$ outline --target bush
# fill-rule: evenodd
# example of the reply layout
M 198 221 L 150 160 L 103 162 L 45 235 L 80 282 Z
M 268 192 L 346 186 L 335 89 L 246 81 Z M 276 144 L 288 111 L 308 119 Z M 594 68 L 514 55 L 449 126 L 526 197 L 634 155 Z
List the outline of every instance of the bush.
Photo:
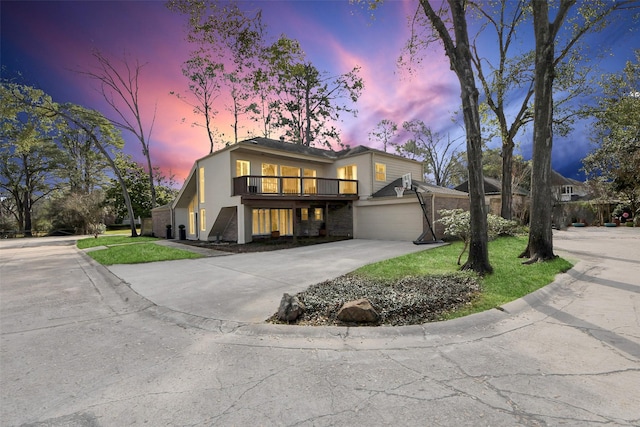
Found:
M 464 243 L 462 251 L 458 258 L 458 266 L 462 256 L 467 250 L 470 238 L 470 212 L 460 209 L 455 209 L 451 210 L 439 210 L 441 218 L 436 221 L 445 227 L 444 233 L 449 236 L 461 239 Z M 488 214 L 487 217 L 488 237 L 492 240 L 499 236 L 514 236 L 523 232 L 522 228 L 516 221 L 508 220 L 496 215 Z

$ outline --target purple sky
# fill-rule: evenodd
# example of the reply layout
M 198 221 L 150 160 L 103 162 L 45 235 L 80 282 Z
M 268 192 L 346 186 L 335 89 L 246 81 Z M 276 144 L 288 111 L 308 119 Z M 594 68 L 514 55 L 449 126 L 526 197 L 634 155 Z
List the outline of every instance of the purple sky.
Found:
M 181 183 L 194 161 L 208 153 L 209 145 L 203 129 L 187 124 L 195 120 L 189 106 L 169 93 L 187 91 L 187 82 L 181 71 L 181 65 L 188 57 L 191 46 L 185 42 L 185 17 L 167 10 L 163 1 L 58 1 L 32 2 L 3 0 L 0 4 L 1 28 L 1 62 L 7 77 L 21 71 L 26 83 L 42 88 L 58 102 L 72 102 L 101 111 L 107 116 L 111 114 L 95 87 L 96 83 L 72 71 L 91 67 L 91 50 L 96 49 L 118 61 L 125 53 L 145 64 L 140 87 L 144 117 L 148 124 L 156 104 L 157 110 L 151 141 L 152 161 L 167 171 L 171 171 Z M 344 144 L 377 146 L 367 136 L 381 119 L 391 119 L 400 125 L 404 120 L 421 119 L 435 131 L 451 132 L 452 139 L 462 135 L 461 124 L 452 124 L 451 117 L 459 108 L 459 85 L 440 46 L 434 46 L 416 72 L 411 76 L 397 67 L 397 60 L 409 36 L 408 16 L 413 14 L 417 5 L 416 1 L 386 1 L 372 21 L 367 12 L 344 1 L 258 1 L 242 3 L 249 8 L 261 8 L 271 41 L 282 33 L 299 41 L 308 58 L 321 70 L 334 74 L 350 71 L 355 66 L 360 66 L 365 88 L 357 105 L 358 117 L 348 117 L 339 125 Z M 622 20 L 604 33 L 590 38 L 589 43 L 594 53 L 606 48 L 612 49 L 609 58 L 602 65 L 607 72 L 618 72 L 624 62 L 633 58 L 633 49 L 640 47 L 638 35 Z M 553 167 L 566 176 L 577 177 L 581 159 L 589 149 L 589 128 L 581 122 L 570 136 L 554 140 Z M 222 105 L 215 125 L 230 139 L 233 134 L 229 119 Z M 527 159 L 530 155 L 531 133 L 524 133 L 518 139 L 522 144 L 521 152 Z M 140 150 L 133 139 L 126 135 L 126 151 L 141 160 Z M 530 33 L 519 40 L 524 46 L 531 41 Z M 240 137 L 248 136 L 250 128 L 240 131 Z

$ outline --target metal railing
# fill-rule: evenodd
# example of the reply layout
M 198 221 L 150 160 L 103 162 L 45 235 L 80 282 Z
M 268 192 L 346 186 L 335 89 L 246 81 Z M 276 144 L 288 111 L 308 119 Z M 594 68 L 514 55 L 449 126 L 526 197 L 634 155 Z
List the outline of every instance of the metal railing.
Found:
M 358 194 L 358 180 L 353 180 L 310 177 L 286 176 L 264 176 L 249 175 L 233 178 L 233 195 L 286 195 L 301 196 L 306 195 L 329 196 L 352 196 Z

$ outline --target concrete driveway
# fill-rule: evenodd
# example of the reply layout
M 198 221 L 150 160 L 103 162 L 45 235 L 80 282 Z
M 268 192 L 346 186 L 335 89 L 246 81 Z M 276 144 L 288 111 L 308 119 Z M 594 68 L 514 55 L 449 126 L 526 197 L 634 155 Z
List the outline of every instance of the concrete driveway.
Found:
M 171 261 L 137 265 L 116 265 L 108 267 L 111 272 L 130 285 L 132 289 L 157 305 L 177 312 L 186 313 L 205 318 L 242 323 L 260 323 L 276 312 L 283 293 L 294 294 L 305 289 L 310 285 L 339 276 L 367 264 L 441 245 L 415 245 L 410 242 L 397 242 L 355 239 L 284 250 L 256 253 L 224 255 L 191 260 Z M 189 246 L 177 244 L 181 249 L 189 249 Z

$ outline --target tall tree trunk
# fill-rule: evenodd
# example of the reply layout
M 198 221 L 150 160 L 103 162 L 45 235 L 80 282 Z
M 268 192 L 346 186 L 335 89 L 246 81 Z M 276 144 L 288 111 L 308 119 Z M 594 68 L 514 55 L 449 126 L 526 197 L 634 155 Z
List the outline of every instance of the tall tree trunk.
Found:
M 24 237 L 33 237 L 32 230 L 32 211 L 31 198 L 29 192 L 25 190 L 23 203 L 24 211 L 24 226 L 23 231 Z
M 453 41 L 447 27 L 434 10 L 428 0 L 420 0 L 421 6 L 442 41 L 447 55 L 461 85 L 461 96 L 466 133 L 466 140 L 468 159 L 471 228 L 470 233 L 469 256 L 462 268 L 472 270 L 480 274 L 491 273 L 493 270 L 489 262 L 488 251 L 488 237 L 487 216 L 484 193 L 484 183 L 482 167 L 482 143 L 478 99 L 478 93 L 473 72 L 465 11 L 466 0 L 448 0 L 455 36 L 455 44 Z
M 574 2 L 570 0 L 563 0 L 555 22 L 550 25 L 548 13 L 548 4 L 546 0 L 532 0 L 533 20 L 536 49 L 535 56 L 535 81 L 534 126 L 531 185 L 531 213 L 529 238 L 527 247 L 520 257 L 529 257 L 528 263 L 556 258 L 553 251 L 552 230 L 552 198 L 550 182 L 551 169 L 553 105 L 554 58 L 555 38 L 558 28 L 568 10 Z
M 506 140 L 503 140 L 502 153 L 502 172 L 501 195 L 501 216 L 505 219 L 512 220 L 513 192 L 512 180 L 513 170 L 513 150 L 514 146 L 513 139 L 508 135 Z

